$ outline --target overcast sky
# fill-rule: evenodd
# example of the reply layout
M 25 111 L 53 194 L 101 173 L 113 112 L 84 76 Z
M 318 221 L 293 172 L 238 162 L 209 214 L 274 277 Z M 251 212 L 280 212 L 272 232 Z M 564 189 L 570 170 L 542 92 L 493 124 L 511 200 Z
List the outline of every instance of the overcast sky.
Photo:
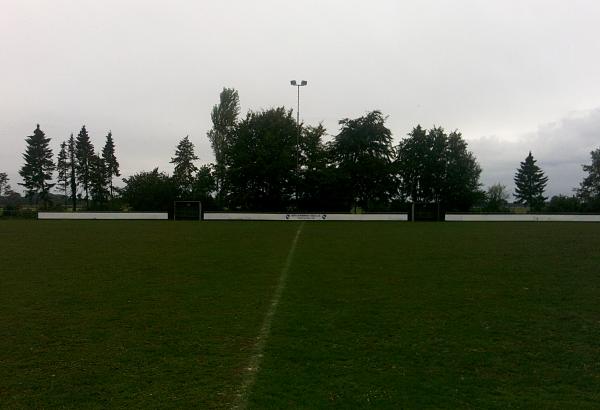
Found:
M 301 90 L 301 119 L 310 124 L 323 123 L 331 136 L 338 132 L 337 120 L 380 108 L 388 117 L 388 124 L 397 142 L 418 123 L 428 128 L 434 125 L 461 131 L 481 164 L 483 184 L 502 182 L 512 190 L 514 171 L 530 149 L 549 177 L 548 194 L 569 193 L 582 179 L 581 163 L 590 163 L 589 151 L 600 146 L 600 0 L 566 0 L 310 1 L 166 1 L 0 0 L 0 171 L 8 172 L 16 189 L 26 138 L 39 122 L 57 151 L 60 142 L 86 125 L 98 150 L 107 132 L 112 129 L 123 176 L 155 167 L 171 172 L 170 158 L 179 139 L 190 134 L 203 164 L 214 160 L 205 132 L 211 127 L 210 111 L 224 85 L 239 90 L 242 111 L 283 105 L 296 109 L 296 90 L 289 85 L 290 79 L 307 80 L 309 85 Z

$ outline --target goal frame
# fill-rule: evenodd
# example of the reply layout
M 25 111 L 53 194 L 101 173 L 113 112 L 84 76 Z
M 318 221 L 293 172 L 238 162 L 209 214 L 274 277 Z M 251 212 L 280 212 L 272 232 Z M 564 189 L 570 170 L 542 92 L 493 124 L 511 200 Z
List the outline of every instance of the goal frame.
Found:
M 201 201 L 197 200 L 189 200 L 191 201 L 183 200 L 176 200 L 178 201 L 174 201 L 173 208 L 173 221 L 177 220 L 177 204 L 181 203 L 196 204 L 197 204 L 198 208 L 198 219 L 196 219 L 200 221 L 203 219 L 202 216 L 202 205 Z M 187 218 L 187 220 L 197 220 L 194 218 Z

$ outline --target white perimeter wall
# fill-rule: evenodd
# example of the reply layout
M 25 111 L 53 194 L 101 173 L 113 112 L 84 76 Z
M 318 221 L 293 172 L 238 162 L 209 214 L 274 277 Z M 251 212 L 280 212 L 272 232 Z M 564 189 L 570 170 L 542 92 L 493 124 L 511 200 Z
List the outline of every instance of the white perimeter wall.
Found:
M 134 212 L 38 212 L 38 219 L 63 219 L 80 220 L 84 219 L 101 220 L 168 220 L 168 213 Z
M 329 220 L 338 221 L 407 221 L 407 214 L 302 214 L 258 213 L 228 213 L 212 212 L 204 214 L 204 220 L 252 220 L 271 221 L 302 220 L 325 221 Z
M 213 212 L 204 214 L 204 220 L 246 220 L 269 221 L 284 221 L 289 220 L 296 221 L 301 220 L 328 221 L 408 221 L 408 214 L 291 214 L 269 213 L 228 213 Z M 465 222 L 472 221 L 527 221 L 542 222 L 546 221 L 567 222 L 600 222 L 600 215 L 550 214 L 545 215 L 523 214 L 446 214 L 445 221 L 461 221 Z M 38 219 L 105 220 L 168 220 L 168 213 L 136 212 L 38 212 Z
M 537 221 L 578 222 L 600 222 L 600 215 L 585 215 L 563 214 L 548 214 L 544 215 L 526 214 L 446 214 L 445 219 L 447 221 Z

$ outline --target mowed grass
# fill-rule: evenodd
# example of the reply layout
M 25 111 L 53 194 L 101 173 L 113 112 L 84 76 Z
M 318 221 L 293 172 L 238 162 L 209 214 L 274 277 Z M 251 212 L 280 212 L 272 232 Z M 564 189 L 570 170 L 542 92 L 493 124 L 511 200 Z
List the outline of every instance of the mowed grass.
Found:
M 380 223 L 309 222 L 303 225 L 283 294 L 276 310 L 259 371 L 247 402 L 249 408 L 595 408 L 600 400 L 600 224 L 570 223 Z M 248 364 L 299 223 L 252 222 L 0 221 L 0 406 L 11 408 L 52 407 L 81 408 L 121 407 L 228 408 L 234 402 Z
M 241 381 L 240 370 L 247 360 L 295 232 L 295 225 L 269 225 L 115 221 L 9 221 L 0 223 L 0 407 L 24 408 L 199 407 L 227 406 Z
M 264 361 L 250 404 L 256 408 L 524 408 L 597 408 L 600 398 L 600 224 L 488 223 L 358 224 L 310 224 L 302 236 L 285 294 L 275 318 Z

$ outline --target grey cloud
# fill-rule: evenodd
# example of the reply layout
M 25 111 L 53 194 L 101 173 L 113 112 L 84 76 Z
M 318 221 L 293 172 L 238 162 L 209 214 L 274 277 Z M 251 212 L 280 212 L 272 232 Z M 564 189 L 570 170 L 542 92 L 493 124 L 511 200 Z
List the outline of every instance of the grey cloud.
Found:
M 579 182 L 579 164 L 585 161 L 595 137 L 593 120 L 571 116 L 554 124 L 550 122 L 571 111 L 600 106 L 600 3 L 596 0 L 440 0 L 406 1 L 310 0 L 295 2 L 278 0 L 168 1 L 23 0 L 2 2 L 0 28 L 0 169 L 9 173 L 16 187 L 25 138 L 39 122 L 57 149 L 61 141 L 86 124 L 98 148 L 109 128 L 113 131 L 124 176 L 157 166 L 170 172 L 169 159 L 178 140 L 189 133 L 203 163 L 213 160 L 206 134 L 210 126 L 210 110 L 223 86 L 238 88 L 243 110 L 282 105 L 295 108 L 296 96 L 288 80 L 309 80 L 309 86 L 302 90 L 301 118 L 312 124 L 323 122 L 330 134 L 336 134 L 338 119 L 359 116 L 372 109 L 382 109 L 397 141 L 418 123 L 429 128 L 433 124 L 461 130 L 483 162 L 485 183 L 499 179 L 510 182 L 515 168 L 530 148 L 548 169 L 553 191 L 567 192 Z M 533 133 L 523 133 L 541 123 L 549 123 Z
M 588 111 L 572 113 L 568 116 L 558 121 L 546 124 L 540 126 L 537 131 L 525 134 L 511 141 L 504 140 L 498 137 L 486 137 L 471 139 L 469 143 L 472 150 L 476 154 L 483 169 L 482 180 L 486 186 L 500 181 L 512 190 L 514 185 L 512 179 L 519 164 L 530 150 L 549 178 L 547 193 L 551 195 L 560 194 L 572 194 L 572 190 L 578 186 L 584 175 L 581 165 L 590 162 L 590 152 L 600 147 L 600 108 Z

